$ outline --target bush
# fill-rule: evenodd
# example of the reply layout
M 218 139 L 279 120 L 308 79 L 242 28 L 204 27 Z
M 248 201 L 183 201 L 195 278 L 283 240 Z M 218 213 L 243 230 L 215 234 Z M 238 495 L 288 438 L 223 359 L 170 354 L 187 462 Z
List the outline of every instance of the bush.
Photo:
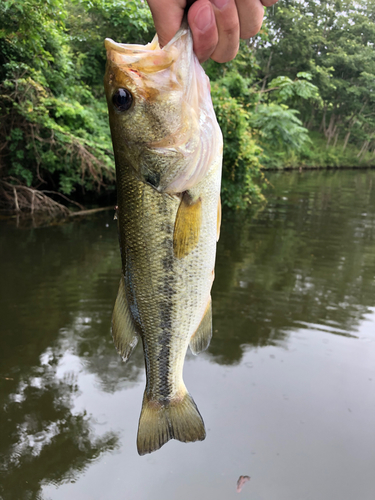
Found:
M 256 143 L 249 124 L 250 115 L 241 102 L 229 94 L 228 79 L 218 81 L 212 84 L 212 98 L 217 118 L 223 134 L 224 142 L 222 190 L 222 196 L 223 204 L 229 207 L 243 209 L 255 201 L 259 202 L 264 200 L 259 184 L 263 179 L 261 168 L 260 157 L 262 150 Z

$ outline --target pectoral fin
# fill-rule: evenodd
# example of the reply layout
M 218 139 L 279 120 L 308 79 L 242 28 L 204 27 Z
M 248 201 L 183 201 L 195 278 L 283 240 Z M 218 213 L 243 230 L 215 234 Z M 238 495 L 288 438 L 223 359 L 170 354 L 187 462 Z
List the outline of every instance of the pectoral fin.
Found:
M 174 256 L 179 259 L 188 255 L 198 244 L 201 226 L 202 214 L 201 200 L 193 201 L 187 191 L 185 192 L 182 197 L 180 205 L 178 209 L 175 223 L 173 239 Z
M 198 328 L 191 338 L 190 343 L 190 348 L 193 354 L 198 354 L 203 351 L 207 349 L 210 343 L 212 336 L 212 309 L 211 300 L 210 300 L 200 324 Z
M 125 362 L 129 358 L 138 341 L 138 337 L 132 316 L 128 304 L 126 296 L 124 280 L 125 279 L 121 278 L 117 297 L 114 308 L 112 319 L 112 334 L 115 346 Z
M 221 197 L 219 196 L 217 211 L 217 241 L 219 240 L 220 234 L 221 223 L 222 215 Z

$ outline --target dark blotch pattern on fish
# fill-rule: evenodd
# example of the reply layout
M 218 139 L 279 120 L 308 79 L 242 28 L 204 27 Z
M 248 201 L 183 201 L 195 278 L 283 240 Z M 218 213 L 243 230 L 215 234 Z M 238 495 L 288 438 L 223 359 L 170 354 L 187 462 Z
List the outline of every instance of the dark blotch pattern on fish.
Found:
M 173 274 L 167 274 L 164 279 L 163 287 L 162 285 L 159 290 L 167 299 L 161 304 L 160 311 L 160 326 L 163 332 L 163 335 L 159 337 L 160 351 L 158 359 L 159 363 L 159 381 L 160 403 L 167 404 L 170 400 L 171 390 L 169 376 L 171 367 L 170 364 L 170 344 L 172 340 L 173 331 L 172 316 L 169 300 L 176 292 L 173 287 L 175 280 Z M 172 272 L 173 272 L 173 257 L 167 258 L 163 260 Z

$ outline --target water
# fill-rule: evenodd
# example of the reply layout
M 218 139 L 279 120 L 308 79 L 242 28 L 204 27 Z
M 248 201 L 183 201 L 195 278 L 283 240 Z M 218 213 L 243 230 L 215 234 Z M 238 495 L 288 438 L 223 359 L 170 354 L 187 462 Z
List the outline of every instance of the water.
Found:
M 374 500 L 375 488 L 375 171 L 341 171 L 270 174 L 269 204 L 248 214 L 224 214 L 213 293 L 214 335 L 209 351 L 196 357 L 188 354 L 184 372 L 185 381 L 205 420 L 208 435 L 204 442 L 185 444 L 173 441 L 154 454 L 138 457 L 135 441 L 145 379 L 142 352 L 138 347 L 128 364 L 123 364 L 112 345 L 109 326 L 119 279 L 120 266 L 116 229 L 111 213 L 50 228 L 18 229 L 2 221 L 0 225 L 0 403 L 0 497 L 4 500 L 52 499 L 106 500 L 111 498 L 180 500 L 237 498 L 236 484 L 240 475 L 251 476 L 239 495 L 252 500 Z

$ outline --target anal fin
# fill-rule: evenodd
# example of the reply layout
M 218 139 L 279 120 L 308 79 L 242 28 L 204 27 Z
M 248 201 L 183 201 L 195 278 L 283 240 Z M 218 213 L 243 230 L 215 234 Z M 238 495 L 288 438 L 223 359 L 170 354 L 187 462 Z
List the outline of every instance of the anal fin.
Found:
M 173 241 L 174 256 L 179 259 L 188 255 L 198 244 L 202 219 L 202 203 L 200 199 L 193 201 L 187 191 L 183 194 L 177 213 L 174 230 Z
M 190 348 L 193 354 L 198 354 L 203 351 L 207 349 L 210 343 L 212 336 L 212 303 L 210 299 L 203 317 L 200 324 L 198 328 L 191 338 L 190 343 Z
M 128 359 L 138 342 L 138 337 L 132 316 L 128 304 L 126 296 L 124 280 L 122 276 L 112 316 L 112 334 L 115 346 L 117 350 L 125 362 Z

